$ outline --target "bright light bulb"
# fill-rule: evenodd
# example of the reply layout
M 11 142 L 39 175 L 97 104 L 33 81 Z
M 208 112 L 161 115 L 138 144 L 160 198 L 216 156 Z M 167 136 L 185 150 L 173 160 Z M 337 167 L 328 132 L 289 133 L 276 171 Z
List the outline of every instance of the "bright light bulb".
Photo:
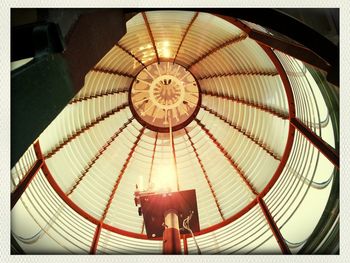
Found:
M 151 184 L 152 189 L 150 189 L 150 190 L 158 192 L 165 192 L 176 191 L 176 173 L 172 165 L 162 165 L 154 168 L 154 173 L 152 176 L 152 180 Z

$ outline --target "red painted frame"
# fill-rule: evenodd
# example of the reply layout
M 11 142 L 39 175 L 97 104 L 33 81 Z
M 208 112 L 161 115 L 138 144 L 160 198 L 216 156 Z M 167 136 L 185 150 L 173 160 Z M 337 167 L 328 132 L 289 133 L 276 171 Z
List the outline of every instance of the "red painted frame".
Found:
M 38 160 L 44 160 L 41 168 L 44 174 L 51 186 L 67 205 L 80 215 L 97 226 L 95 237 L 98 236 L 102 228 L 113 232 L 122 235 L 132 238 L 147 239 L 146 235 L 139 234 L 123 230 L 103 223 L 99 220 L 93 217 L 78 206 L 66 195 L 57 183 L 46 165 L 44 157 L 41 151 L 39 141 L 37 141 L 34 145 L 35 152 Z M 257 204 L 259 199 L 266 195 L 276 182 L 280 176 L 289 157 L 294 139 L 294 126 L 290 125 L 286 146 L 281 161 L 272 178 L 260 194 L 238 213 L 223 221 L 217 224 L 200 231 L 195 235 L 201 235 L 218 229 L 236 220 L 245 214 Z M 288 78 L 280 62 L 272 50 L 264 46 L 260 46 L 267 54 L 277 69 L 284 85 L 289 107 L 289 119 L 294 118 L 295 114 L 294 101 L 292 92 Z M 248 27 L 237 20 L 232 18 L 228 18 L 232 23 L 245 31 Z M 183 236 L 185 242 L 190 235 L 188 234 Z M 94 246 L 93 244 L 92 249 L 93 251 Z

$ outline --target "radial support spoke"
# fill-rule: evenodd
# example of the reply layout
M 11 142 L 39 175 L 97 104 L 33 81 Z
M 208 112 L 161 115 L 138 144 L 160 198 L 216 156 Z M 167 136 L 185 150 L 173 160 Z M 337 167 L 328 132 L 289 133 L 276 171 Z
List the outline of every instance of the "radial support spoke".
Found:
M 202 94 L 208 96 L 219 98 L 220 98 L 238 103 L 252 107 L 271 114 L 284 120 L 286 120 L 289 118 L 287 114 L 280 113 L 274 110 L 269 108 L 265 105 L 260 105 L 256 103 L 232 97 L 225 95 L 217 94 L 210 91 L 208 91 L 202 90 Z
M 152 31 L 151 30 L 149 22 L 147 16 L 145 12 L 142 12 L 142 14 L 145 24 L 147 28 L 148 33 L 152 43 L 155 53 L 158 65 L 160 62 L 160 61 L 158 53 L 155 42 Z
M 67 196 L 71 195 L 78 186 L 83 179 L 87 174 L 92 167 L 96 162 L 102 155 L 112 143 L 124 130 L 132 121 L 135 118 L 131 117 L 133 118 L 128 119 L 128 121 L 112 135 L 109 139 L 99 150 L 96 154 L 89 162 L 87 166 L 81 174 L 78 179 L 66 194 Z
M 118 43 L 117 42 L 116 46 L 123 50 L 123 51 L 129 55 L 135 60 L 143 66 L 143 68 L 147 68 L 146 67 L 142 61 L 140 60 L 128 50 L 124 47 Z
M 291 118 L 290 122 L 298 131 L 322 153 L 338 170 L 339 168 L 339 155 L 332 147 L 316 134 L 297 118 Z
M 242 72 L 244 71 L 240 72 L 237 71 L 237 72 L 224 73 L 220 74 L 216 74 L 197 78 L 197 80 L 201 80 L 215 78 L 227 77 L 234 76 L 273 76 L 271 77 L 279 75 L 279 73 L 275 71 L 268 72 L 258 71 L 253 71 L 247 72 L 249 71 Z
M 273 234 L 277 241 L 279 246 L 283 253 L 284 254 L 291 254 L 291 252 L 284 239 L 269 210 L 264 201 L 261 197 L 257 197 L 257 200 L 266 219 Z
M 116 192 L 122 178 L 125 172 L 138 144 L 145 130 L 145 127 L 143 127 L 140 132 L 135 141 L 121 170 L 114 185 L 108 200 L 101 218 L 99 223 L 97 226 L 92 244 L 90 253 L 92 254 L 96 254 L 96 249 L 98 245 L 101 229 L 104 221 L 108 213 L 110 207 L 114 198 Z
M 75 98 L 69 102 L 69 104 L 73 104 L 88 100 L 108 96 L 116 95 L 121 93 L 125 93 L 129 92 L 129 88 L 124 88 L 126 89 L 117 90 L 104 93 L 101 93 L 93 95 L 83 97 L 79 98 Z
M 39 141 L 34 143 L 34 148 L 37 159 L 43 160 L 43 164 L 41 169 L 45 177 L 52 188 L 57 194 L 65 203 L 69 207 L 79 215 L 87 220 L 91 223 L 95 225 L 101 224 L 101 220 L 94 217 L 88 213 L 78 205 L 69 198 L 61 188 L 51 173 L 45 162 L 44 157 L 42 153 Z M 112 226 L 108 224 L 102 223 L 102 228 L 117 234 L 122 235 L 133 238 L 147 239 L 147 236 L 128 231 Z
M 216 146 L 222 153 L 230 164 L 236 171 L 240 177 L 252 193 L 256 196 L 258 195 L 258 193 L 246 177 L 243 172 L 233 160 L 232 156 L 228 153 L 225 149 L 217 140 L 209 130 L 196 118 L 195 120 L 197 123 L 206 134 L 212 141 Z
M 187 69 L 189 69 L 207 57 L 221 49 L 227 46 L 241 41 L 247 38 L 247 34 L 243 33 L 239 35 L 215 47 L 214 47 L 198 58 L 189 65 L 188 65 Z
M 56 147 L 49 152 L 45 157 L 45 159 L 49 159 L 50 158 L 56 153 L 70 142 L 77 138 L 79 136 L 83 133 L 96 125 L 107 118 L 124 109 L 128 106 L 128 103 L 125 103 L 103 114 L 91 122 L 92 123 L 87 124 L 83 127 L 78 130 L 71 135 Z
M 11 194 L 11 211 L 17 202 L 30 184 L 33 179 L 37 174 L 40 170 L 43 164 L 43 160 L 42 159 L 38 159 L 32 166 L 28 171 L 23 178 L 19 183 L 16 188 Z
M 227 120 L 224 116 L 216 112 L 208 107 L 204 105 L 201 106 L 201 107 L 208 112 L 212 114 L 233 128 L 238 131 L 261 148 L 267 153 L 275 159 L 278 160 L 282 159 L 276 154 L 272 151 L 268 149 L 266 145 L 262 143 L 250 136 L 247 132 L 242 130 L 241 128 Z
M 190 22 L 188 26 L 185 31 L 178 48 L 175 55 L 173 62 L 174 63 L 175 63 L 177 56 L 186 37 L 192 25 L 198 16 L 199 12 L 196 12 Z
M 132 75 L 124 72 L 119 72 L 121 71 L 107 69 L 96 67 L 92 69 L 89 71 L 102 73 L 116 75 L 127 77 L 131 79 L 133 79 L 136 77 Z
M 154 143 L 152 155 L 151 165 L 149 174 L 148 183 L 148 189 L 150 185 L 152 180 L 153 167 L 154 163 L 155 155 L 157 144 L 159 134 L 160 133 L 156 132 L 155 142 Z
M 76 204 L 65 194 L 52 175 L 49 169 L 46 164 L 45 159 L 42 153 L 39 141 L 35 142 L 34 147 L 35 153 L 37 158 L 43 160 L 42 171 L 49 184 L 50 184 L 52 188 L 63 201 L 73 210 L 78 214 L 93 224 L 97 225 L 99 222 L 99 220 L 93 217 L 82 209 L 81 207 Z
M 96 254 L 98 243 L 100 236 L 102 228 L 102 224 L 100 222 L 96 227 L 96 229 L 94 235 L 92 244 L 90 250 L 90 254 Z
M 185 235 L 183 235 L 183 239 L 184 251 L 184 255 L 188 255 L 188 244 L 187 239 Z
M 145 130 L 145 127 L 143 127 L 140 132 L 135 141 L 128 155 L 127 159 L 126 159 L 120 172 L 115 183 L 111 192 L 110 196 L 103 213 L 101 218 L 101 222 L 103 222 L 105 219 L 107 215 L 112 202 L 118 187 L 122 178 L 134 153 L 137 146 Z
M 280 38 L 274 35 L 269 34 L 253 29 L 251 29 L 249 33 L 249 37 L 260 43 L 264 45 L 280 51 L 284 53 L 307 63 L 325 71 L 330 71 L 331 65 L 315 53 L 306 47 L 294 42 Z
M 224 222 L 225 218 L 224 216 L 214 189 L 213 190 L 213 186 L 208 176 L 207 172 L 204 167 L 202 160 L 200 158 L 196 148 L 186 128 L 184 128 L 185 131 L 191 145 L 194 153 L 195 153 L 197 160 L 201 168 L 207 183 L 209 187 L 215 202 L 216 206 L 221 217 Z

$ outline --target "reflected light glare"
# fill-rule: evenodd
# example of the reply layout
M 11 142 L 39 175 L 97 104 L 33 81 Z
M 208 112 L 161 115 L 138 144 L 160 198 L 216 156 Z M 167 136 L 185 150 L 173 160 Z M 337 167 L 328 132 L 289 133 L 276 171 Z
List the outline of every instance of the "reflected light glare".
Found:
M 170 58 L 171 57 L 171 53 L 169 49 L 168 48 L 164 48 L 163 52 L 163 56 L 166 58 Z
M 170 165 L 165 165 L 155 168 L 151 184 L 151 189 L 148 190 L 150 190 L 158 192 L 165 192 L 176 191 L 176 174 L 174 168 Z
M 168 58 L 172 57 L 171 56 L 171 52 L 169 46 L 170 48 L 170 42 L 168 41 L 164 41 L 159 43 L 163 54 L 162 53 L 163 57 Z

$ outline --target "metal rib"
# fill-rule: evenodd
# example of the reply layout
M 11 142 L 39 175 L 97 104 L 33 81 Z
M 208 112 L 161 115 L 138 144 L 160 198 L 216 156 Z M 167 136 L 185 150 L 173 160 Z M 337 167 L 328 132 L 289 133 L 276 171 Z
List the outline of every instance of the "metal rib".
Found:
M 72 194 L 75 189 L 76 189 L 83 179 L 84 178 L 95 163 L 107 149 L 111 144 L 123 131 L 132 121 L 135 118 L 133 117 L 129 119 L 128 120 L 121 128 L 119 128 L 117 132 L 113 134 L 105 144 L 100 148 L 96 154 L 90 161 L 87 166 L 79 177 L 78 179 L 71 188 L 66 194 L 68 196 Z
M 244 33 L 243 33 L 239 35 L 215 47 L 214 47 L 198 58 L 189 65 L 188 65 L 187 69 L 191 69 L 190 68 L 204 59 L 208 56 L 227 46 L 240 41 L 244 40 L 248 36 Z
M 94 72 L 98 72 L 108 74 L 117 75 L 127 77 L 133 79 L 136 77 L 130 74 L 126 73 L 111 69 L 107 69 L 96 67 L 92 69 L 90 71 Z
M 94 120 L 89 124 L 83 127 L 78 130 L 73 134 L 66 139 L 55 148 L 48 153 L 45 157 L 45 159 L 49 159 L 50 158 L 61 149 L 70 142 L 89 129 L 107 118 L 108 118 L 114 114 L 124 109 L 128 106 L 128 103 L 125 103 L 103 114 L 99 117 Z
M 142 12 L 142 15 L 146 26 L 148 31 L 149 36 L 151 40 L 153 47 L 155 51 L 156 56 L 158 64 L 160 63 L 158 52 L 156 47 L 154 38 L 149 24 L 147 16 L 145 12 Z
M 267 153 L 275 159 L 279 161 L 280 161 L 281 158 L 276 154 L 272 151 L 268 149 L 266 145 L 260 142 L 252 137 L 245 131 L 244 131 L 239 127 L 236 124 L 232 123 L 229 121 L 222 115 L 204 105 L 202 105 L 201 108 L 202 108 L 215 116 L 229 125 L 233 128 L 238 131 L 250 140 L 260 147 Z
M 145 68 L 146 68 L 146 67 L 142 61 L 140 60 L 128 50 L 120 44 L 118 43 L 117 42 L 116 46 L 123 50 L 123 51 L 129 55 L 139 63 Z
M 269 108 L 265 105 L 260 105 L 256 103 L 248 101 L 243 100 L 241 99 L 228 96 L 214 93 L 210 91 L 201 90 L 202 94 L 205 95 L 220 98 L 232 101 L 238 103 L 242 104 L 259 109 L 260 110 L 271 114 L 284 120 L 286 120 L 289 118 L 288 115 L 281 113 Z
M 226 220 L 224 216 L 217 197 L 212 184 L 205 169 L 202 161 L 200 158 L 196 148 L 195 147 L 191 137 L 190 136 L 186 128 L 184 128 L 185 131 L 190 143 L 195 154 L 198 162 L 201 168 L 206 180 L 212 194 L 216 205 L 222 219 L 222 220 Z
M 143 127 L 140 132 L 135 141 L 122 168 L 122 169 L 119 174 L 116 181 L 111 193 L 111 194 L 107 203 L 105 209 L 101 218 L 101 222 L 103 222 L 104 221 L 106 217 L 111 204 L 117 189 L 122 178 L 127 168 L 131 158 L 145 130 L 145 127 Z
M 238 72 L 223 73 L 221 74 L 217 74 L 201 77 L 196 79 L 199 80 L 214 78 L 226 77 L 233 76 L 275 76 L 279 75 L 279 73 L 274 71 L 268 72 L 250 71 L 252 72 L 240 72 L 236 71 Z
M 69 104 L 72 104 L 80 102 L 87 100 L 93 99 L 106 96 L 109 96 L 121 93 L 125 93 L 129 91 L 129 88 L 124 88 L 126 89 L 117 90 L 104 93 L 101 93 L 93 95 L 83 97 L 79 98 L 76 98 L 69 102 Z
M 196 118 L 195 120 L 197 123 L 206 134 L 212 141 L 216 146 L 222 153 L 231 165 L 236 171 L 240 177 L 254 195 L 256 196 L 259 194 L 245 176 L 242 171 L 235 162 L 236 161 L 233 161 L 232 157 L 225 149 L 217 140 L 210 131 L 206 128 L 204 124 L 203 124 Z
M 177 56 L 182 45 L 184 40 L 188 33 L 192 25 L 198 16 L 199 12 L 196 12 L 185 31 L 185 32 L 182 38 L 176 53 L 174 58 L 173 63 L 175 63 Z

